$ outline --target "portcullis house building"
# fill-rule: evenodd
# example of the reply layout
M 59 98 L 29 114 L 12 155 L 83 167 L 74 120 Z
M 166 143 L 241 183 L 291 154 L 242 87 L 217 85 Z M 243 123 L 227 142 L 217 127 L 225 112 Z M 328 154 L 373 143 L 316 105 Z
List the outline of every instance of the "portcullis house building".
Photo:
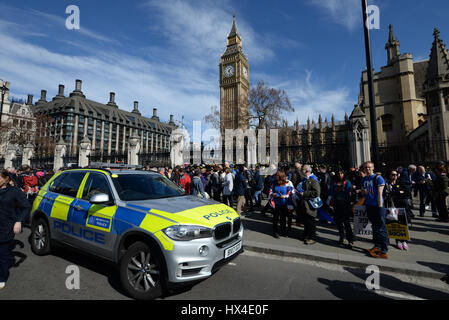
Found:
M 59 85 L 58 94 L 48 102 L 46 98 L 46 91 L 42 90 L 40 99 L 35 104 L 33 113 L 50 120 L 39 124 L 45 128 L 38 128 L 37 135 L 49 135 L 52 140 L 59 143 L 63 141 L 67 147 L 67 158 L 76 159 L 80 142 L 87 137 L 91 144 L 91 161 L 116 162 L 125 162 L 128 149 L 128 141 L 130 137 L 137 136 L 140 140 L 140 164 L 144 165 L 148 163 L 155 165 L 168 165 L 170 148 L 169 138 L 172 130 L 176 128 L 172 114 L 168 122 L 161 122 L 157 114 L 157 109 L 153 108 L 153 116 L 149 118 L 141 115 L 137 101 L 134 102 L 133 110 L 129 112 L 119 108 L 115 101 L 115 92 L 110 92 L 109 101 L 105 103 L 90 100 L 82 93 L 82 80 L 76 80 L 75 89 L 66 97 L 64 93 L 64 85 Z

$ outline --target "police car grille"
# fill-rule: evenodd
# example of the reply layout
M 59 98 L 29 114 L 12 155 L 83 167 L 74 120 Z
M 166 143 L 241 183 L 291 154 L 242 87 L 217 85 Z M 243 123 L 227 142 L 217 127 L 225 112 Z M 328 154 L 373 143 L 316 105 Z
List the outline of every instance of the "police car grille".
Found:
M 233 234 L 237 233 L 240 229 L 241 225 L 241 220 L 242 219 L 238 218 L 234 220 L 233 225 Z
M 216 227 L 214 233 L 214 238 L 217 240 L 225 239 L 226 238 L 231 234 L 231 230 L 232 226 L 231 223 L 225 223 L 227 224 L 223 224 Z

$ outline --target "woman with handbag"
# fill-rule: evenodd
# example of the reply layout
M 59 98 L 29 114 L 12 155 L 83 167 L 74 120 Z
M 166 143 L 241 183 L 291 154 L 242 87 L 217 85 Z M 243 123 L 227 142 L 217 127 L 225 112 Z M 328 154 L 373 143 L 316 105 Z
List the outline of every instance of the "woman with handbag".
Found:
M 319 203 L 321 202 L 320 195 L 320 185 L 316 176 L 312 174 L 312 169 L 310 165 L 304 165 L 301 170 L 305 177 L 298 186 L 297 190 L 296 190 L 299 195 L 300 200 L 299 205 L 304 215 L 304 242 L 307 246 L 316 243 L 316 223 L 317 211 L 319 207 Z
M 385 208 L 405 208 L 407 214 L 410 209 L 408 205 L 408 199 L 410 194 L 407 189 L 402 186 L 398 181 L 398 173 L 396 170 L 392 170 L 386 182 L 384 191 L 385 201 Z M 396 240 L 396 245 L 399 250 L 403 250 L 407 251 L 409 248 L 407 242 L 405 241 Z M 406 220 L 409 221 L 409 219 Z

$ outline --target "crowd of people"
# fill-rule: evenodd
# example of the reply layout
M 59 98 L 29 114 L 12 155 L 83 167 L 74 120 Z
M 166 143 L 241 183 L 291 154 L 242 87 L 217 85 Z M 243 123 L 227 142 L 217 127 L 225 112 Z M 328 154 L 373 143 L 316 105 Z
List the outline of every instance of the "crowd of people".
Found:
M 265 216 L 272 213 L 273 237 L 288 236 L 293 225 L 304 227 L 302 240 L 307 246 L 317 242 L 317 220 L 327 220 L 326 216 L 322 216 L 323 210 L 335 224 L 339 233 L 338 244 L 352 248 L 355 239 L 350 221 L 354 204 L 364 204 L 372 226 L 374 247 L 366 252 L 371 256 L 377 258 L 387 258 L 389 242 L 386 227 L 386 208 L 405 208 L 407 221 L 413 219 L 413 197 L 419 199 L 419 216 L 424 216 L 426 210 L 430 210 L 437 222 L 449 223 L 449 214 L 446 200 L 449 194 L 449 177 L 444 163 L 439 163 L 430 170 L 422 166 L 411 165 L 377 173 L 372 162 L 366 162 L 359 168 L 351 168 L 346 171 L 340 167 L 330 168 L 324 165 L 303 165 L 297 162 L 292 166 L 284 165 L 277 167 L 272 165 L 268 168 L 257 165 L 254 169 L 241 165 L 234 166 L 226 161 L 223 165 L 204 166 L 178 166 L 174 168 L 153 168 L 146 166 L 144 170 L 156 171 L 168 178 L 188 194 L 204 198 L 210 198 L 235 208 L 240 216 L 258 212 Z M 0 290 L 4 287 L 8 274 L 10 247 L 15 234 L 21 232 L 23 225 L 29 225 L 30 213 L 34 201 L 40 189 L 54 174 L 51 170 L 33 169 L 26 165 L 19 169 L 9 168 L 0 171 Z M 408 244 L 404 241 L 396 241 L 397 249 L 408 250 Z M 263 196 L 267 199 L 266 205 L 262 205 Z
M 351 168 L 346 171 L 338 166 L 332 169 L 324 165 L 303 165 L 297 162 L 292 166 L 284 165 L 277 167 L 271 165 L 268 176 L 261 174 L 261 167 L 257 166 L 253 169 L 240 165 L 234 166 L 226 162 L 222 165 L 208 166 L 189 166 L 172 168 L 159 168 L 158 171 L 189 193 L 200 197 L 211 198 L 235 208 L 239 215 L 243 216 L 248 213 L 259 212 L 264 215 L 271 213 L 273 226 L 273 237 L 288 236 L 293 225 L 305 227 L 302 240 L 307 245 L 315 243 L 317 238 L 316 229 L 316 222 L 326 220 L 319 214 L 323 211 L 329 215 L 339 230 L 339 244 L 352 248 L 354 241 L 354 237 L 350 221 L 354 204 L 364 204 L 373 230 L 374 248 L 367 252 L 372 256 L 378 258 L 387 258 L 389 242 L 386 229 L 386 208 L 405 208 L 407 224 L 415 217 L 412 210 L 414 197 L 419 199 L 418 211 L 422 218 L 428 209 L 437 222 L 449 223 L 448 207 L 446 202 L 449 191 L 449 179 L 447 175 L 447 168 L 444 163 L 439 163 L 431 169 L 414 165 L 377 172 L 372 162 L 368 162 L 357 168 Z M 396 241 L 397 248 L 401 250 L 409 250 L 408 242 L 404 241 Z M 269 201 L 262 207 L 262 194 Z

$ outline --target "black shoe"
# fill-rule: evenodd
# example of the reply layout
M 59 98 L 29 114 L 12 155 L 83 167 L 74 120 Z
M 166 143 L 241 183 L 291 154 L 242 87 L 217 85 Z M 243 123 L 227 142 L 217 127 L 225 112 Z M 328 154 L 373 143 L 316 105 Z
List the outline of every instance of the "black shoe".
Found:
M 279 239 L 280 237 L 278 233 L 274 233 L 273 236 L 274 238 Z

